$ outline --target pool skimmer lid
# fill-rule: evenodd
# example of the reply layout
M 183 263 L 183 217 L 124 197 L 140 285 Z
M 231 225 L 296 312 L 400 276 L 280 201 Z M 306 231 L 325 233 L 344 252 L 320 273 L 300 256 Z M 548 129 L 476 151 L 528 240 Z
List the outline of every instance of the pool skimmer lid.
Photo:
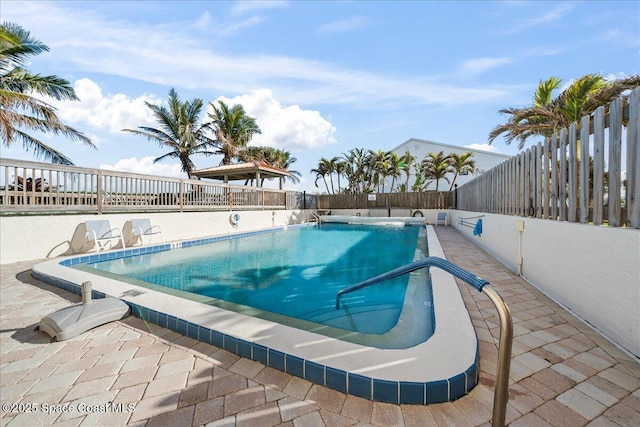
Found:
M 119 299 L 109 297 L 92 301 L 91 294 L 91 282 L 84 282 L 82 285 L 82 291 L 83 303 L 64 308 L 50 314 L 42 319 L 37 328 L 52 337 L 52 341 L 61 341 L 66 340 L 103 324 L 122 319 L 130 314 L 130 310 L 127 304 Z

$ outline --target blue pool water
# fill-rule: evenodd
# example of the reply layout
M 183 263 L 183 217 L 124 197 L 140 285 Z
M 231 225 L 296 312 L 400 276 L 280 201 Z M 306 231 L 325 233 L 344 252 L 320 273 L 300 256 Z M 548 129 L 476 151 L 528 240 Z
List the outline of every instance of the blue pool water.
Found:
M 286 230 L 218 241 L 202 245 L 88 264 L 80 268 L 94 269 L 109 275 L 124 276 L 142 285 L 157 286 L 210 298 L 209 303 L 242 312 L 249 308 L 264 312 L 367 334 L 384 334 L 396 325 L 403 308 L 409 275 L 402 276 L 343 296 L 340 310 L 335 310 L 335 298 L 338 291 L 361 281 L 414 261 L 420 228 L 415 226 L 393 227 L 339 224 L 324 224 L 319 227 L 292 227 Z

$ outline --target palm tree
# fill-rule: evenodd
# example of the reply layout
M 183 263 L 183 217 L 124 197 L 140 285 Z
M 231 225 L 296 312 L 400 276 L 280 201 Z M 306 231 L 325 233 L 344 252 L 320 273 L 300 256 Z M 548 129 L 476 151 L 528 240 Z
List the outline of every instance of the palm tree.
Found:
M 237 159 L 241 162 L 248 162 L 257 161 L 266 163 L 268 158 L 273 155 L 268 152 L 273 149 L 272 147 L 258 146 L 249 146 L 245 147 L 238 151 Z
M 626 91 L 640 85 L 640 76 L 634 76 L 612 81 L 608 81 L 600 74 L 588 74 L 578 79 L 574 82 L 555 98 L 552 98 L 553 91 L 560 87 L 561 79 L 554 77 L 540 82 L 534 96 L 533 106 L 522 108 L 508 108 L 498 111 L 511 116 L 506 123 L 493 128 L 489 135 L 489 143 L 493 142 L 499 135 L 504 135 L 505 142 L 509 144 L 515 140 L 519 141 L 518 148 L 523 150 L 526 140 L 530 137 L 536 135 L 547 137 L 563 128 L 568 128 L 571 123 L 578 122 L 583 116 L 593 113 L 599 106 L 605 106 Z
M 216 141 L 207 136 L 210 130 L 209 123 L 201 124 L 199 118 L 203 105 L 203 101 L 197 97 L 189 101 L 181 102 L 176 91 L 172 88 L 169 92 L 168 101 L 168 107 L 161 105 L 155 105 L 145 102 L 147 106 L 152 112 L 161 127 L 155 128 L 142 126 L 137 129 L 123 129 L 123 131 L 128 132 L 146 137 L 150 141 L 157 142 L 161 148 L 169 148 L 171 151 L 155 159 L 154 163 L 167 159 L 179 159 L 183 171 L 191 178 L 195 165 L 191 159 L 191 155 L 200 155 L 209 156 L 217 153 L 208 150 L 216 147 Z
M 237 157 L 239 160 L 244 162 L 257 161 L 265 163 L 269 165 L 287 171 L 290 175 L 284 179 L 288 179 L 294 183 L 299 183 L 301 174 L 300 171 L 290 170 L 291 165 L 297 161 L 296 157 L 292 157 L 289 151 L 279 149 L 265 146 L 250 146 L 242 149 L 238 152 Z
M 392 179 L 390 188 L 390 192 L 394 191 L 395 182 L 397 178 L 399 178 L 404 167 L 404 158 L 400 156 L 395 152 L 391 152 L 389 158 L 389 169 L 388 174 Z
M 458 155 L 457 153 L 450 153 L 451 165 L 453 169 L 454 175 L 449 191 L 453 190 L 456 180 L 459 175 L 465 175 L 469 173 L 472 173 L 475 168 L 475 160 L 471 158 L 473 157 L 473 152 L 469 152 Z
M 214 114 L 209 113 L 219 149 L 216 154 L 223 154 L 222 165 L 229 165 L 236 158 L 239 149 L 247 146 L 254 134 L 260 134 L 261 131 L 254 118 L 247 115 L 242 105 L 237 104 L 229 108 L 223 101 L 219 100 L 217 106 L 210 102 Z
M 327 187 L 327 192 L 330 194 L 335 194 L 335 190 L 333 178 L 333 174 L 337 171 L 337 164 L 339 161 L 339 157 L 333 157 L 332 159 L 322 158 L 319 160 L 318 168 L 310 170 L 312 173 L 316 173 L 317 177 L 321 175 Z M 331 190 L 330 192 L 326 181 L 326 177 L 328 175 L 331 186 Z M 317 179 L 316 180 L 316 187 L 317 185 Z
M 271 147 L 261 146 L 248 146 L 250 147 L 245 147 L 239 150 L 236 157 L 240 162 L 251 162 L 256 161 L 264 163 L 268 163 L 267 159 L 272 157 L 275 155 L 271 152 L 275 149 Z M 245 185 L 249 184 L 253 185 L 253 178 L 245 180 Z
M 332 194 L 329 189 L 328 182 L 327 184 L 326 176 L 331 174 L 328 167 L 328 160 L 322 157 L 318 164 L 317 168 L 311 169 L 310 172 L 316 174 L 315 186 L 318 187 L 318 181 L 321 177 L 324 182 L 327 190 L 327 194 Z
M 435 191 L 439 191 L 439 183 L 440 179 L 445 179 L 448 183 L 450 182 L 446 174 L 453 172 L 453 168 L 451 164 L 451 159 L 450 155 L 444 155 L 443 151 L 441 151 L 437 154 L 433 153 L 429 153 L 422 162 L 422 171 L 424 180 L 432 179 L 436 181 L 436 187 Z
M 338 185 L 338 193 L 341 193 L 342 191 L 340 178 L 347 172 L 348 168 L 347 162 L 338 158 L 337 159 L 335 169 L 337 175 Z
M 411 190 L 414 192 L 420 192 L 425 191 L 426 188 L 430 183 L 431 182 L 425 179 L 423 174 L 419 173 L 416 173 L 416 178 L 413 184 L 412 185 Z M 421 168 L 418 163 L 416 166 L 416 172 L 421 171 Z
M 276 149 L 275 152 L 275 158 L 273 161 L 272 165 L 288 172 L 289 176 L 284 180 L 288 179 L 294 184 L 300 182 L 301 173 L 295 170 L 291 170 L 292 164 L 296 162 L 297 158 L 291 156 L 290 152 L 286 150 Z
M 342 158 L 345 165 L 344 172 L 349 184 L 348 191 L 355 194 L 363 193 L 365 187 L 367 166 L 369 162 L 370 151 L 366 150 L 363 148 L 354 148 L 345 153 L 343 153 Z
M 333 194 L 337 193 L 336 192 L 334 187 L 333 176 L 334 172 L 337 176 L 338 184 L 338 193 L 340 190 L 340 174 L 339 170 L 340 168 L 339 163 L 340 165 L 340 159 L 338 156 L 334 156 L 329 160 L 328 169 L 330 172 L 330 179 L 332 191 Z
M 372 172 L 370 178 L 370 184 L 373 184 L 374 188 L 378 187 L 376 191 L 381 192 L 381 186 L 384 187 L 386 179 L 389 175 L 389 161 L 392 153 L 379 150 L 376 152 L 371 151 L 369 166 Z
M 406 176 L 405 186 L 404 187 L 404 191 L 408 191 L 409 187 L 409 181 L 411 174 L 411 170 L 415 163 L 416 157 L 409 152 L 411 151 L 406 151 L 402 158 L 402 162 L 401 169 L 405 172 Z
M 57 117 L 55 108 L 31 94 L 35 94 L 59 100 L 78 100 L 74 90 L 68 81 L 54 75 L 46 76 L 30 73 L 24 66 L 28 58 L 50 50 L 45 44 L 31 37 L 29 32 L 18 25 L 10 23 L 1 23 L 0 28 L 0 135 L 4 146 L 9 147 L 16 141 L 20 141 L 26 151 L 33 150 L 35 155 L 53 163 L 72 165 L 72 160 L 26 131 L 49 132 L 67 137 L 75 141 L 79 141 L 91 147 L 96 148 L 90 139 L 74 128 L 66 125 Z

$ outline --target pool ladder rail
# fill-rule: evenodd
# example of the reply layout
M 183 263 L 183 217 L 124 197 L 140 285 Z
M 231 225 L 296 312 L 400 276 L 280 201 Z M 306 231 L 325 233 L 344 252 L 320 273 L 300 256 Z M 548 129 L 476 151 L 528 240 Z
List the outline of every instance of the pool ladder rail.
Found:
M 467 271 L 444 259 L 437 257 L 428 257 L 423 259 L 389 271 L 339 291 L 336 295 L 336 309 L 339 309 L 342 295 L 400 276 L 425 267 L 437 267 L 446 271 L 470 285 L 480 292 L 484 292 L 496 307 L 500 320 L 500 335 L 495 389 L 492 422 L 492 427 L 501 427 L 505 425 L 506 409 L 508 398 L 508 385 L 513 335 L 513 324 L 510 312 L 502 297 L 490 286 L 489 282 Z

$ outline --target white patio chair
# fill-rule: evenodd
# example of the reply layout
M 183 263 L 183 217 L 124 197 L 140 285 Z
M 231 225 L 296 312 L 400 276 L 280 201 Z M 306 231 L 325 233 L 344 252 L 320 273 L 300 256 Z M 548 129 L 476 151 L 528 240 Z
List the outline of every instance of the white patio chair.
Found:
M 110 224 L 108 220 L 93 220 L 85 222 L 87 230 L 87 239 L 94 242 L 94 250 L 99 253 L 101 250 L 105 250 L 107 246 L 110 248 L 114 246 L 119 240 L 123 249 L 125 246 L 123 236 L 119 228 L 111 228 Z
M 439 223 L 446 226 L 447 224 L 447 216 L 446 212 L 438 212 L 437 215 L 435 223 L 436 227 Z
M 139 239 L 142 245 L 144 246 L 144 237 L 148 235 L 149 239 L 148 244 L 152 243 L 151 242 L 152 236 L 160 234 L 161 241 L 163 244 L 164 240 L 162 233 L 161 228 L 157 225 L 152 226 L 149 219 L 144 218 L 144 219 L 131 219 L 132 229 L 132 233 L 135 238 L 134 242 Z

